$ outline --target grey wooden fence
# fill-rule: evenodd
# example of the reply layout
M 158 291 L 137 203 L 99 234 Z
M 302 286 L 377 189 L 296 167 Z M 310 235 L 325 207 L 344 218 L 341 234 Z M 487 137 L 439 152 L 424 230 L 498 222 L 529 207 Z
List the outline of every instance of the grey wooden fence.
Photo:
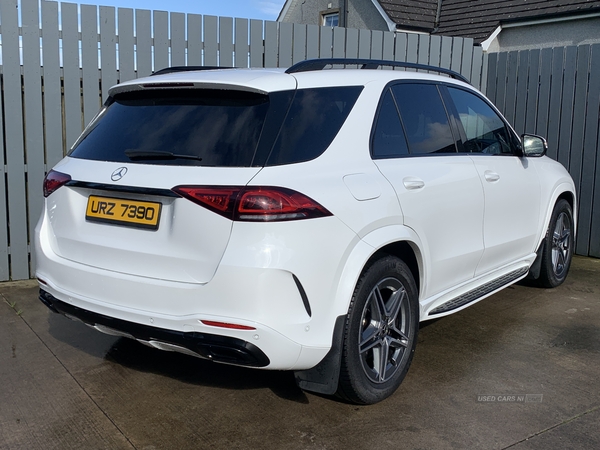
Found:
M 600 48 L 599 44 L 489 54 L 487 94 L 520 134 L 525 132 L 538 134 L 547 137 L 549 146 L 548 155 L 562 163 L 570 172 L 575 182 L 579 198 L 578 231 L 576 250 L 578 254 L 600 257 Z
M 474 47 L 472 39 L 443 37 L 302 25 L 255 20 L 85 5 L 34 0 L 0 0 L 1 77 L 0 140 L 3 150 L 0 154 L 0 169 L 4 182 L 0 182 L 0 280 L 25 279 L 34 275 L 35 261 L 32 237 L 43 203 L 41 185 L 44 175 L 65 153 L 98 110 L 110 87 L 118 82 L 148 75 L 153 71 L 172 65 L 214 65 L 248 67 L 286 67 L 308 58 L 339 57 L 356 57 L 417 62 L 450 68 L 468 77 L 477 87 L 487 80 L 485 57 L 480 47 Z

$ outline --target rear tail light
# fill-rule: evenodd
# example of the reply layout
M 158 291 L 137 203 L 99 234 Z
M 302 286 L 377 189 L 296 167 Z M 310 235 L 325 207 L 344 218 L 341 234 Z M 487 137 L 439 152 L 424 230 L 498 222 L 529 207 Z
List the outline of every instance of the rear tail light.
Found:
M 66 174 L 53 170 L 51 170 L 46 176 L 43 182 L 43 193 L 44 197 L 47 197 L 62 186 L 71 180 L 70 175 Z
M 178 186 L 171 189 L 176 193 L 187 199 L 229 219 L 237 221 L 264 222 L 297 220 L 330 216 L 332 215 L 328 210 L 307 196 L 289 189 L 280 187 L 217 187 L 195 186 Z

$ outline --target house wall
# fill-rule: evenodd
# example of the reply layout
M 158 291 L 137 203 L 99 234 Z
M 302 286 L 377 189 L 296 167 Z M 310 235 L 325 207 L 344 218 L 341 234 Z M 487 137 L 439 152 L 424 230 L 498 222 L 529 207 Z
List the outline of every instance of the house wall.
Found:
M 338 10 L 342 2 L 338 0 L 293 0 L 286 14 L 281 21 L 288 23 L 311 24 L 320 25 L 321 13 L 328 10 Z M 348 6 L 348 28 L 364 29 L 388 31 L 389 29 L 386 22 L 373 4 L 371 0 L 347 0 Z
M 519 27 L 503 28 L 499 35 L 490 45 L 488 52 L 494 52 L 520 50 L 540 48 L 564 47 L 564 46 L 600 43 L 600 17 L 593 18 L 526 26 Z

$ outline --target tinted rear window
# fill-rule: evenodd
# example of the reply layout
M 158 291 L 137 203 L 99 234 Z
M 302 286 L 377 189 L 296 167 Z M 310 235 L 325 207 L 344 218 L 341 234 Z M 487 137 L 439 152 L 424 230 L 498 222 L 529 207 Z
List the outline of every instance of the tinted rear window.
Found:
M 361 92 L 362 87 L 345 87 L 321 88 L 277 92 L 267 95 L 231 90 L 167 90 L 137 91 L 118 95 L 85 133 L 69 155 L 76 158 L 117 162 L 171 165 L 183 165 L 239 167 L 289 164 L 314 159 L 325 151 L 337 134 Z
M 246 167 L 252 164 L 269 105 L 268 96 L 248 92 L 225 90 L 158 90 L 154 91 L 139 91 L 118 95 L 73 150 L 70 157 L 117 162 L 137 162 L 147 164 L 177 165 L 228 166 Z M 126 155 L 126 151 L 145 152 L 167 152 L 202 159 L 164 159 L 136 157 L 133 161 Z

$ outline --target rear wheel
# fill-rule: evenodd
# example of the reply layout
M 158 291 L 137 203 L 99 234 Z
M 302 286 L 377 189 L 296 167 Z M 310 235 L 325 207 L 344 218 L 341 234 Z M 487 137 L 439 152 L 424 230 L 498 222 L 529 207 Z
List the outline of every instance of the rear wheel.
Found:
M 387 398 L 396 390 L 408 371 L 415 349 L 418 327 L 418 306 L 416 285 L 409 269 L 404 262 L 395 257 L 387 256 L 376 261 L 363 273 L 357 285 L 346 321 L 338 395 L 351 402 L 361 404 L 372 404 Z
M 564 282 L 570 267 L 572 257 L 574 240 L 573 217 L 571 206 L 566 200 L 561 199 L 556 204 L 552 214 L 548 230 L 545 239 L 544 250 L 542 256 L 540 276 L 536 283 L 542 287 L 551 288 L 558 286 Z

